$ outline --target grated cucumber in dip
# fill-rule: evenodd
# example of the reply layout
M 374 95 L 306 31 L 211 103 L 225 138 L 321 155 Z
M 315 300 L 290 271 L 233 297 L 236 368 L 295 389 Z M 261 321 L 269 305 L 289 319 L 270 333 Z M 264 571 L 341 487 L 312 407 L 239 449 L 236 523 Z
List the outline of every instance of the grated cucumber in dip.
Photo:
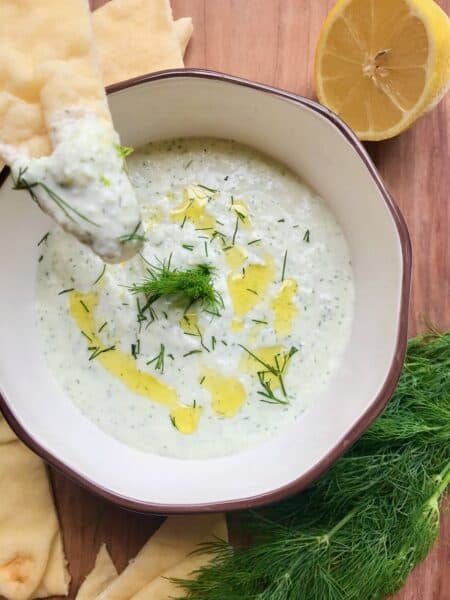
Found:
M 353 279 L 348 247 L 342 230 L 321 199 L 286 168 L 258 152 L 234 142 L 211 139 L 182 139 L 149 144 L 128 157 L 128 169 L 141 210 L 146 240 L 140 253 L 125 263 L 106 265 L 81 243 L 57 228 L 42 243 L 36 290 L 36 315 L 44 351 L 58 383 L 84 414 L 105 431 L 139 450 L 180 458 L 208 458 L 239 452 L 269 439 L 293 423 L 326 388 L 342 356 L 350 332 L 353 314 Z M 180 293 L 151 299 L 136 288 L 159 277 L 163 269 L 178 273 L 196 269 L 207 264 L 218 301 L 214 307 L 190 301 Z

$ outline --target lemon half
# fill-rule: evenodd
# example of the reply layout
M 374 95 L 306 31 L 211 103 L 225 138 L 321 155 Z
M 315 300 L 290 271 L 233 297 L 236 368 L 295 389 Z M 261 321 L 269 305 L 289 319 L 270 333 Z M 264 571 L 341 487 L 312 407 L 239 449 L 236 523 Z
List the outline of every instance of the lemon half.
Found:
M 402 132 L 440 100 L 448 88 L 450 80 L 450 21 L 444 11 L 432 0 L 339 0 L 328 15 L 322 28 L 316 52 L 315 75 L 317 94 L 320 101 L 340 116 L 362 140 L 378 140 L 390 138 Z

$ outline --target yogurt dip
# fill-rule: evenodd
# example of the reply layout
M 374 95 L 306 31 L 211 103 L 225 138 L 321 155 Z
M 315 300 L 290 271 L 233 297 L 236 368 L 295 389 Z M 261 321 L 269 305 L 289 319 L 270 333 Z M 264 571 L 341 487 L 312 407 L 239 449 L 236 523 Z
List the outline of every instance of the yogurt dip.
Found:
M 90 420 L 121 441 L 143 451 L 179 458 L 209 458 L 240 452 L 274 436 L 294 422 L 326 388 L 341 359 L 352 325 L 354 288 L 349 250 L 342 230 L 321 199 L 286 168 L 254 150 L 231 141 L 195 138 L 151 143 L 128 157 L 128 169 L 140 206 L 146 240 L 140 253 L 125 263 L 107 265 L 75 239 L 57 228 L 41 240 L 36 291 L 37 324 L 48 363 L 62 389 Z M 181 271 L 205 264 L 214 269 L 213 284 L 222 302 L 213 311 L 177 295 L 162 297 L 148 305 L 148 298 L 130 289 L 156 275 L 163 267 Z

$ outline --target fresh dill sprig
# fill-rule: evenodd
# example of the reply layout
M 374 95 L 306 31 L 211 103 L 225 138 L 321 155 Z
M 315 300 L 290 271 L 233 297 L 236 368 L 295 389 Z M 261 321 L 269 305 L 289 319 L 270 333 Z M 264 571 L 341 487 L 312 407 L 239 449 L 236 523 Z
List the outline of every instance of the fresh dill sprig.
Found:
M 95 281 L 94 281 L 93 285 L 96 285 L 102 278 L 105 273 L 106 269 L 106 264 L 104 264 L 102 269 L 99 275 Z
M 58 295 L 62 295 L 74 291 L 74 290 L 73 286 L 72 288 L 69 288 L 61 290 L 58 294 Z
M 129 289 L 133 294 L 144 294 L 146 298 L 145 306 L 139 310 L 142 315 L 154 302 L 162 297 L 179 296 L 186 298 L 191 304 L 198 301 L 206 309 L 216 311 L 223 306 L 222 298 L 213 285 L 214 269 L 211 265 L 204 263 L 199 264 L 184 270 L 179 270 L 170 266 L 170 259 L 156 266 L 151 267 L 147 269 L 147 278 L 140 283 L 132 285 Z
M 248 245 L 252 245 L 256 243 L 258 243 L 262 241 L 261 238 L 257 238 L 259 239 L 255 239 L 249 242 L 248 241 Z
M 401 588 L 412 569 L 426 556 L 436 539 L 439 529 L 440 501 L 450 481 L 450 333 L 421 336 L 410 340 L 404 369 L 396 390 L 385 411 L 356 444 L 324 475 L 306 491 L 263 510 L 242 512 L 238 517 L 241 526 L 251 533 L 252 546 L 235 550 L 227 543 L 219 540 L 199 547 L 199 552 L 212 553 L 211 563 L 197 571 L 195 580 L 175 582 L 187 591 L 184 597 L 194 600 L 323 600 L 382 600 Z
M 193 251 L 194 247 L 194 245 L 190 244 L 182 244 L 182 247 L 185 249 L 189 251 Z
M 160 349 L 157 355 L 145 363 L 148 365 L 155 363 L 155 367 L 154 365 L 155 370 L 159 370 L 162 373 L 164 373 L 165 345 L 161 343 L 160 345 Z
M 99 227 L 99 225 L 87 217 L 68 203 L 60 196 L 42 182 L 29 183 L 24 177 L 29 167 L 24 167 L 19 169 L 17 177 L 15 179 L 13 175 L 14 190 L 27 190 L 33 201 L 39 206 L 41 206 L 39 199 L 35 191 L 39 187 L 44 190 L 48 197 L 56 204 L 69 220 L 75 222 L 77 221 L 76 217 L 96 227 Z

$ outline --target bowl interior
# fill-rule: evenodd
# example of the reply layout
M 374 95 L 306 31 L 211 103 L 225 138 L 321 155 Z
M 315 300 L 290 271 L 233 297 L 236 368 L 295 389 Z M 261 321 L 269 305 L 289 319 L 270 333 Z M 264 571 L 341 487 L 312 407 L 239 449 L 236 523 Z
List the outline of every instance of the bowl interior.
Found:
M 257 148 L 288 166 L 319 193 L 336 216 L 346 234 L 350 246 L 355 280 L 355 312 L 351 337 L 342 363 L 329 386 L 297 423 L 269 442 L 239 455 L 208 460 L 183 461 L 142 453 L 109 437 L 86 419 L 56 385 L 45 363 L 34 328 L 34 282 L 39 249 L 35 245 L 49 227 L 49 221 L 23 192 L 12 192 L 10 177 L 0 189 L 0 278 L 4 283 L 0 297 L 1 332 L 0 347 L 0 388 L 10 415 L 32 445 L 50 460 L 127 505 L 164 511 L 212 509 L 237 506 L 247 498 L 251 504 L 272 499 L 305 485 L 344 450 L 382 408 L 397 379 L 404 351 L 409 274 L 409 248 L 407 234 L 400 216 L 395 211 L 360 148 L 342 126 L 317 109 L 288 96 L 214 77 L 185 72 L 151 78 L 147 81 L 112 93 L 109 98 L 114 119 L 124 144 L 136 147 L 153 140 L 184 136 L 207 136 L 229 138 Z

